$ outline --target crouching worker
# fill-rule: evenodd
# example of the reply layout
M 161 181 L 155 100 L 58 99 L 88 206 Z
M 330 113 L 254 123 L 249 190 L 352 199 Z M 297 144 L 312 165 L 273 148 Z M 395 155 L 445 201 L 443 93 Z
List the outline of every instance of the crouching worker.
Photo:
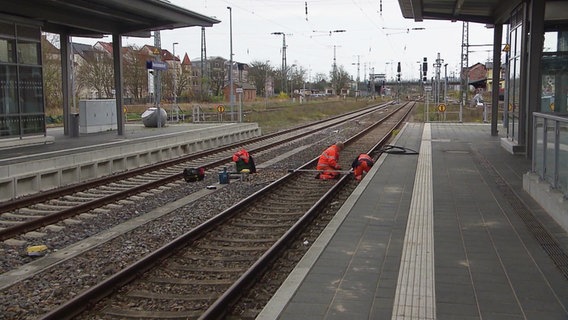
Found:
M 315 177 L 324 180 L 335 179 L 339 179 L 341 173 L 337 171 L 342 169 L 339 163 L 339 157 L 340 153 L 344 148 L 343 142 L 338 142 L 323 151 L 318 160 L 316 169 L 321 172 Z
M 368 154 L 362 153 L 352 162 L 352 167 L 355 178 L 355 179 L 359 181 L 362 180 L 363 174 L 369 172 L 371 168 L 374 164 L 373 160 Z
M 233 154 L 232 161 L 235 162 L 236 167 L 236 171 L 240 174 L 242 170 L 249 170 L 249 173 L 256 173 L 256 169 L 253 157 L 244 149 L 242 149 Z

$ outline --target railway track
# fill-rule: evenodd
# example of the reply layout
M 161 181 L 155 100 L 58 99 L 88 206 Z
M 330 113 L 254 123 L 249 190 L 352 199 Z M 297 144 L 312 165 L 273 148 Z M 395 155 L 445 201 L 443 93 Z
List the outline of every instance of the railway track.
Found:
M 359 118 L 385 108 L 385 104 L 359 111 L 277 133 L 202 152 L 144 167 L 119 174 L 94 180 L 80 185 L 75 185 L 47 192 L 0 204 L 0 240 L 7 240 L 78 215 L 92 211 L 150 190 L 157 189 L 169 184 L 183 183 L 182 170 L 189 167 L 204 167 L 210 174 L 214 174 L 223 166 L 231 166 L 231 157 L 236 148 L 243 147 L 256 154 L 294 140 L 300 139 L 317 131 Z
M 288 247 L 309 228 L 310 223 L 337 199 L 337 195 L 354 184 L 350 175 L 345 175 L 337 181 L 325 181 L 314 179 L 314 173 L 306 171 L 315 168 L 316 157 L 295 171 L 286 175 L 188 232 L 80 294 L 73 299 L 45 315 L 42 319 L 91 319 L 95 318 L 108 319 L 168 318 L 175 319 L 219 319 L 225 317 L 238 303 Z M 377 157 L 395 129 L 408 114 L 413 106 L 408 104 L 345 142 L 346 147 L 341 156 L 342 167 L 348 168 L 353 157 L 363 150 Z

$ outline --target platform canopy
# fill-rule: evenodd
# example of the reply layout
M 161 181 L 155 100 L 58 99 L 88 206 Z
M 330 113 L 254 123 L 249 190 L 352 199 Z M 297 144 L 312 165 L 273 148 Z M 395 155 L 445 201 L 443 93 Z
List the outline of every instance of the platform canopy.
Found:
M 204 27 L 209 27 L 221 21 L 185 9 L 160 0 L 27 0 L 23 1 L 5 0 L 0 0 L 0 13 L 24 18 L 28 21 L 37 21 L 42 27 L 43 31 L 68 34 L 72 36 L 87 37 L 100 37 L 111 34 L 118 34 L 126 36 L 150 37 L 150 31 L 199 26 Z
M 502 0 L 398 0 L 404 18 L 413 19 L 416 21 L 431 20 L 448 20 L 473 22 L 487 24 L 508 23 L 510 9 L 522 4 L 524 0 L 510 0 L 506 1 Z M 554 0 L 546 0 L 545 22 L 558 21 L 565 21 L 568 10 L 568 1 Z

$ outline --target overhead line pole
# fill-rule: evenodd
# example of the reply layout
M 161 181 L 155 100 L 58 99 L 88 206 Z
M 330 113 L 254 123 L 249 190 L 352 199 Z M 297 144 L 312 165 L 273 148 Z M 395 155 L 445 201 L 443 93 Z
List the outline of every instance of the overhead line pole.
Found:
M 281 92 L 286 92 L 287 84 L 287 73 L 286 52 L 286 34 L 283 32 L 272 32 L 273 35 L 282 35 L 283 39 L 282 54 L 282 58 L 281 75 L 282 79 L 281 84 Z
M 233 55 L 232 34 L 232 8 L 228 6 L 227 9 L 229 10 L 230 18 L 230 59 L 229 72 L 230 94 L 230 103 L 231 117 L 231 121 L 234 121 L 234 92 L 233 75 L 232 77 L 233 71 Z

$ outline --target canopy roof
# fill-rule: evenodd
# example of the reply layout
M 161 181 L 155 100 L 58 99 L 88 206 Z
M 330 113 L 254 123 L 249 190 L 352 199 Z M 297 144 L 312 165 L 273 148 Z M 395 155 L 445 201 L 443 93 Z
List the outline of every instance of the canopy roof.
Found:
M 198 26 L 209 27 L 221 21 L 185 9 L 160 0 L 27 0 L 23 1 L 5 0 L 0 0 L 0 14 L 6 14 L 38 22 L 42 27 L 44 31 L 56 33 L 67 33 L 72 36 L 93 37 L 99 37 L 111 34 L 117 34 L 129 36 L 150 36 L 150 31 Z
M 523 3 L 523 0 L 416 0 L 398 0 L 404 18 L 413 19 L 416 21 L 422 21 L 427 19 L 448 20 L 474 22 L 488 24 L 507 23 L 512 9 Z M 545 18 L 545 22 L 562 22 L 566 23 L 568 19 L 568 1 L 558 0 L 541 0 L 546 1 Z

